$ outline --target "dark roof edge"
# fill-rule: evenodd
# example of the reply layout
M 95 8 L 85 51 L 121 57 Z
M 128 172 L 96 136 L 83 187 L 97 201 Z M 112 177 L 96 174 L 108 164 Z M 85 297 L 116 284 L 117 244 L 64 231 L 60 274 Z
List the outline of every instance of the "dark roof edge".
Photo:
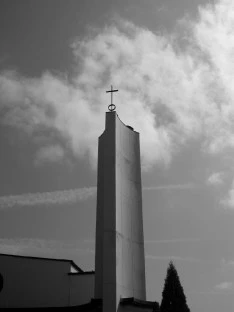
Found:
M 20 255 L 6 254 L 0 253 L 0 256 L 6 256 L 22 258 L 34 259 L 41 260 L 59 261 L 64 262 L 70 262 L 72 266 L 80 272 L 85 272 L 72 260 L 67 259 L 49 258 L 44 257 L 30 256 Z
M 145 307 L 149 307 L 158 308 L 159 306 L 158 302 L 148 301 L 137 299 L 133 297 L 129 297 L 131 298 L 121 298 L 120 303 L 122 305 L 126 305 L 131 304 L 137 306 Z
M 95 274 L 95 271 L 84 271 L 80 272 L 69 272 L 68 275 L 86 275 Z

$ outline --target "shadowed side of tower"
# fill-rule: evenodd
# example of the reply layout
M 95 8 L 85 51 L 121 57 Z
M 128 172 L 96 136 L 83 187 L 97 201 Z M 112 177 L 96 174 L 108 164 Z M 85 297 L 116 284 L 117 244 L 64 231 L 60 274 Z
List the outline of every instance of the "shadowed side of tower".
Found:
M 146 300 L 145 276 L 144 242 L 143 233 L 142 200 L 140 154 L 139 134 L 122 123 L 115 111 L 106 113 L 106 127 L 104 133 L 99 137 L 98 158 L 98 181 L 97 202 L 96 237 L 95 274 L 95 298 L 103 298 L 103 312 L 113 312 L 118 310 L 120 299 L 133 297 L 142 300 Z

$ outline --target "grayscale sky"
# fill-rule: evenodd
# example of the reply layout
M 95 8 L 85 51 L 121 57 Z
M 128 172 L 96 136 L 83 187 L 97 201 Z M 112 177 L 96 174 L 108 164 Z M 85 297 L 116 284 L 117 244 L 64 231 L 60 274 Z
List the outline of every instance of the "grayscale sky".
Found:
M 142 165 L 144 230 L 146 263 L 147 299 L 160 301 L 168 264 L 173 259 L 192 312 L 229 312 L 234 310 L 234 128 L 234 4 L 233 0 L 206 1 L 202 0 L 49 0 L 0 0 L 0 252 L 24 255 L 31 255 L 72 259 L 84 269 L 94 269 L 94 241 L 96 209 L 97 141 L 104 129 L 105 113 L 111 98 L 105 92 L 112 84 L 120 91 L 113 96 L 120 119 L 140 132 Z

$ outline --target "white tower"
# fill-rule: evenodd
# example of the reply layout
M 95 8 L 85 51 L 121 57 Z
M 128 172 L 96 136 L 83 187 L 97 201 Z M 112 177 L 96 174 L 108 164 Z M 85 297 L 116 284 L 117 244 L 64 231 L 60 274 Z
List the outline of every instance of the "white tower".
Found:
M 116 113 L 117 112 L 106 112 L 106 125 L 104 133 L 99 137 L 98 156 L 98 179 L 97 202 L 96 233 L 95 278 L 95 298 L 101 298 L 103 301 L 103 312 L 113 312 L 118 310 L 120 299 L 133 297 L 144 301 L 146 300 L 145 277 L 144 241 L 143 232 L 142 199 L 140 153 L 139 134 L 130 127 L 123 124 Z

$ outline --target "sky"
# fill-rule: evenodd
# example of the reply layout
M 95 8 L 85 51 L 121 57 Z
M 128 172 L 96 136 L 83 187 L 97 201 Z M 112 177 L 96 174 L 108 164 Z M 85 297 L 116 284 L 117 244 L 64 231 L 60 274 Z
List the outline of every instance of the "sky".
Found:
M 97 142 L 104 129 L 106 112 L 111 99 L 106 92 L 112 84 L 119 91 L 113 95 L 119 118 L 140 133 L 142 172 L 144 230 L 146 267 L 147 299 L 160 302 L 169 261 L 174 260 L 191 312 L 233 312 L 234 278 L 234 127 L 232 123 L 234 118 L 234 2 L 230 0 L 207 1 L 203 0 L 98 0 L 39 0 L 0 0 L 0 209 L 0 253 L 72 259 L 84 270 L 94 270 L 97 167 Z

